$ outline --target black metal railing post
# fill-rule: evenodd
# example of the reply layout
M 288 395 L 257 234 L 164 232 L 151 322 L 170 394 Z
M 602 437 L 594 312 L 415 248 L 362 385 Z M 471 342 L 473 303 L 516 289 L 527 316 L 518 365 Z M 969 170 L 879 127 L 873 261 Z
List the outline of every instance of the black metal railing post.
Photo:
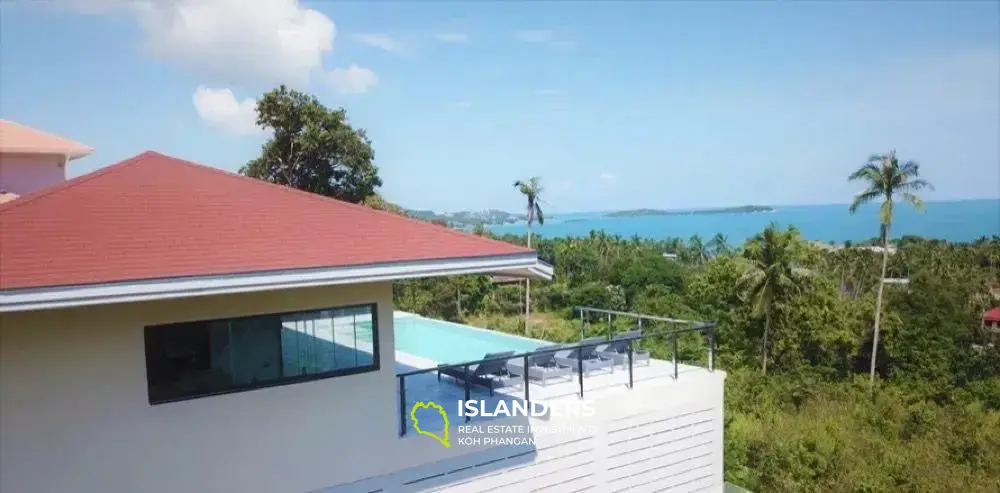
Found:
M 628 384 L 628 388 L 632 389 L 634 384 L 633 377 L 633 340 L 629 340 L 628 345 L 627 351 L 628 355 L 628 376 L 629 380 Z
M 529 375 L 530 371 L 529 362 L 529 356 L 525 355 L 523 358 L 523 367 L 524 369 L 523 374 L 524 396 L 525 404 L 529 405 L 530 401 L 529 384 Z
M 464 367 L 465 378 L 464 381 L 465 402 L 468 402 L 471 398 L 471 386 L 469 366 L 467 363 Z M 466 414 L 465 418 L 465 422 L 469 422 L 472 418 Z
M 678 337 L 677 333 L 673 333 L 671 338 L 672 350 L 673 376 L 676 381 L 678 377 Z
M 584 395 L 584 378 L 583 369 L 582 348 L 577 348 L 578 370 L 578 375 L 580 394 L 580 398 L 582 399 Z
M 405 384 L 405 375 L 401 375 L 398 377 L 399 385 L 400 415 L 400 437 L 405 436 L 407 427 L 406 420 Z
M 715 335 L 714 330 L 710 329 L 708 335 L 708 369 L 710 372 L 714 371 L 714 359 L 715 353 L 714 349 L 715 343 Z

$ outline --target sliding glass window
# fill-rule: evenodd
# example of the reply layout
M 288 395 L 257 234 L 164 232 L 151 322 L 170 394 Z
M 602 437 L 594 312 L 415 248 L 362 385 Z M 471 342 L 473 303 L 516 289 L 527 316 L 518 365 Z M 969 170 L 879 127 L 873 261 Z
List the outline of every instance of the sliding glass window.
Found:
M 333 377 L 379 370 L 376 304 L 322 310 L 158 325 L 145 327 L 145 345 L 149 401 L 153 404 Z

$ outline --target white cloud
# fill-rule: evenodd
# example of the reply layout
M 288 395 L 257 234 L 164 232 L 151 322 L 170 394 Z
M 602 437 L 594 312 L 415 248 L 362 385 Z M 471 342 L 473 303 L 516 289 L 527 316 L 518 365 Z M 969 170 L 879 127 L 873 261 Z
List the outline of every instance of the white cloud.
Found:
M 559 91 L 555 89 L 537 89 L 535 92 L 536 95 L 544 96 L 553 95 L 558 95 Z
M 329 71 L 326 75 L 327 82 L 331 85 L 338 91 L 346 94 L 353 93 L 357 94 L 366 92 L 378 83 L 378 76 L 370 69 L 351 64 L 348 68 L 336 68 Z
M 464 43 L 468 42 L 468 37 L 465 33 L 451 32 L 443 32 L 434 34 L 434 39 L 440 42 L 445 43 Z
M 405 48 L 401 42 L 385 34 L 359 33 L 352 36 L 354 41 L 392 53 L 400 54 L 404 52 Z
M 553 32 L 549 30 L 534 29 L 532 30 L 522 30 L 517 32 L 516 36 L 520 41 L 532 43 L 547 43 L 552 41 L 553 37 Z
M 609 184 L 617 181 L 617 176 L 614 174 L 608 172 L 604 172 L 599 175 L 599 179 L 604 182 Z
M 314 70 L 321 69 L 323 56 L 332 50 L 336 29 L 333 21 L 323 13 L 305 7 L 297 0 L 254 0 L 251 5 L 245 0 L 71 0 L 69 7 L 80 12 L 97 13 L 126 12 L 135 18 L 145 39 L 145 47 L 154 55 L 177 62 L 205 76 L 230 83 L 305 84 Z
M 469 101 L 460 101 L 455 103 L 455 106 L 459 108 L 465 109 L 471 107 L 473 103 Z
M 255 99 L 249 98 L 238 101 L 230 89 L 212 89 L 200 85 L 193 94 L 192 101 L 196 111 L 200 118 L 210 125 L 226 132 L 241 135 L 250 135 L 262 133 L 263 129 L 256 125 Z

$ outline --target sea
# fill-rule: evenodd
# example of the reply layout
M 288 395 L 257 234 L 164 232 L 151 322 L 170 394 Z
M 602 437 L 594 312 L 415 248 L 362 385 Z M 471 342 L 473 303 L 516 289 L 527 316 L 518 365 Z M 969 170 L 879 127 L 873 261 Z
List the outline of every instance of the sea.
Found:
M 552 214 L 546 217 L 544 225 L 533 224 L 532 232 L 546 238 L 587 236 L 593 230 L 602 230 L 607 233 L 628 238 L 634 236 L 652 239 L 665 239 L 675 237 L 687 239 L 696 234 L 706 241 L 718 233 L 726 234 L 729 245 L 737 245 L 758 233 L 772 222 L 782 227 L 792 225 L 799 229 L 805 239 L 827 243 L 842 244 L 846 241 L 858 242 L 877 237 L 879 230 L 879 204 L 867 204 L 851 215 L 846 204 L 822 205 L 772 206 L 774 210 L 769 212 L 634 216 L 630 217 L 608 217 L 606 212 Z M 1000 199 L 980 199 L 974 200 L 927 202 L 924 212 L 918 212 L 908 204 L 896 203 L 891 234 L 893 238 L 909 235 L 960 242 L 973 241 L 981 237 L 1000 236 Z M 489 227 L 494 234 L 523 234 L 528 230 L 524 222 Z

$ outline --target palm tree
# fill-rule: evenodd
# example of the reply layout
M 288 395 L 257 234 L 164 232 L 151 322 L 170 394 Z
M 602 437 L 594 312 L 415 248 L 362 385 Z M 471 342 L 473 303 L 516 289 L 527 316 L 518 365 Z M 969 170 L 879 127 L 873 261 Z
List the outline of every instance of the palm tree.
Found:
M 708 251 L 699 234 L 693 234 L 688 241 L 688 246 L 692 262 L 698 265 L 702 265 L 709 259 Z
M 727 255 L 729 252 L 728 240 L 727 236 L 721 233 L 717 233 L 708 243 L 708 247 L 712 250 L 713 257 L 717 257 L 721 255 Z
M 514 182 L 513 186 L 519 190 L 527 199 L 526 209 L 528 233 L 527 236 L 527 247 L 531 248 L 532 231 L 531 229 L 533 224 L 536 219 L 540 225 L 544 224 L 544 215 L 540 205 L 539 197 L 543 189 L 540 183 L 540 179 L 536 176 L 531 178 L 526 182 L 518 180 Z M 530 310 L 530 279 L 525 279 L 525 331 L 527 334 L 528 329 Z
M 762 348 L 762 373 L 767 374 L 768 337 L 771 326 L 773 305 L 781 298 L 791 291 L 799 289 L 801 277 L 794 264 L 801 255 L 801 244 L 798 231 L 792 226 L 786 231 L 779 230 L 774 222 L 764 230 L 748 241 L 743 251 L 743 255 L 750 263 L 750 267 L 740 279 L 739 285 L 742 289 L 744 298 L 752 303 L 752 312 L 755 317 L 764 316 L 764 328 Z
M 885 278 L 888 261 L 889 239 L 889 231 L 892 223 L 894 202 L 897 198 L 909 203 L 919 211 L 924 210 L 924 203 L 916 193 L 924 188 L 934 189 L 929 182 L 919 178 L 919 165 L 911 160 L 900 166 L 893 149 L 889 153 L 882 155 L 872 155 L 866 163 L 849 176 L 849 181 L 863 181 L 868 188 L 855 196 L 849 208 L 850 213 L 854 214 L 861 205 L 880 199 L 882 203 L 880 210 L 880 235 L 882 242 L 882 263 L 875 311 L 872 350 L 870 365 L 870 388 L 874 392 L 874 385 L 877 350 L 880 332 L 880 320 Z

